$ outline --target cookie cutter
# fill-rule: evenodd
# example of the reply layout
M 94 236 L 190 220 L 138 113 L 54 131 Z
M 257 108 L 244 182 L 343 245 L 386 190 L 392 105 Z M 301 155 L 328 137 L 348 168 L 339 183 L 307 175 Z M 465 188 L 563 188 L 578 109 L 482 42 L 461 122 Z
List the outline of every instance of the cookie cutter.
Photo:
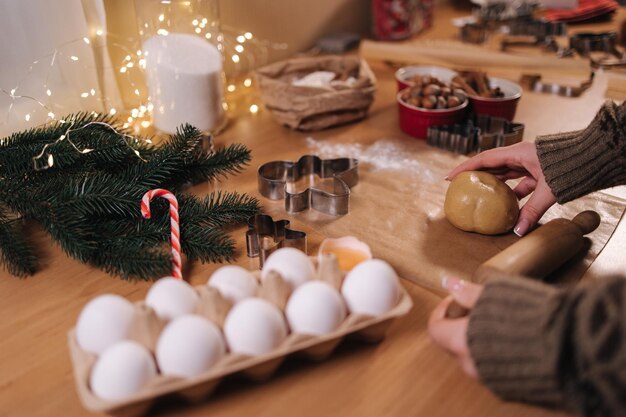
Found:
M 560 47 L 555 38 L 567 35 L 567 25 L 563 22 L 552 22 L 541 19 L 518 19 L 510 22 L 507 29 L 507 37 L 501 40 L 500 47 L 501 51 L 506 51 L 509 47 L 518 46 L 538 46 L 549 51 L 556 52 L 560 56 L 564 56 L 568 54 L 567 48 Z
M 427 133 L 427 144 L 461 154 L 479 153 L 486 150 L 498 147 L 508 146 L 522 141 L 523 137 L 524 127 L 523 123 L 515 123 L 502 118 L 485 115 L 474 115 L 468 120 L 462 124 L 429 127 Z
M 248 219 L 248 229 L 246 233 L 246 237 L 247 257 L 259 257 L 259 265 L 261 269 L 268 256 L 279 248 L 288 247 L 296 248 L 307 254 L 307 237 L 305 232 L 291 229 L 289 220 L 282 220 L 274 221 L 271 216 L 264 214 L 257 214 Z
M 581 56 L 589 59 L 593 68 L 605 68 L 622 67 L 626 66 L 626 54 L 618 48 L 618 37 L 616 32 L 600 32 L 598 33 L 579 33 L 570 37 L 570 49 L 574 50 Z M 600 52 L 605 55 L 600 58 L 595 58 L 590 54 L 593 52 Z
M 595 73 L 591 72 L 588 80 L 582 82 L 578 85 L 566 85 L 555 83 L 545 83 L 541 81 L 541 74 L 521 74 L 520 83 L 524 89 L 535 92 L 554 94 L 566 97 L 578 97 L 584 93 L 588 89 L 592 86 Z
M 352 158 L 322 159 L 315 155 L 304 155 L 297 161 L 273 161 L 261 165 L 258 170 L 258 189 L 261 195 L 272 200 L 284 199 L 286 211 L 290 213 L 297 212 L 310 208 L 332 215 L 341 215 L 349 213 L 350 189 L 358 183 L 358 161 Z M 323 180 L 329 179 L 332 185 L 328 187 L 321 187 L 315 184 L 315 175 Z M 297 192 L 297 183 L 305 180 L 308 185 L 304 191 Z

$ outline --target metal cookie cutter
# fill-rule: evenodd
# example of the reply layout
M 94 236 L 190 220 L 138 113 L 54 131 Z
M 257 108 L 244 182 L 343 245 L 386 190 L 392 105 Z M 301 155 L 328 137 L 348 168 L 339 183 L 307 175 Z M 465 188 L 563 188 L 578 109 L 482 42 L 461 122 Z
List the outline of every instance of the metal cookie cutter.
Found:
M 541 81 L 541 74 L 522 74 L 520 80 L 520 84 L 526 89 L 530 91 L 553 94 L 568 97 L 578 97 L 591 87 L 595 74 L 595 73 L 591 71 L 589 79 L 582 82 L 578 85 L 564 85 L 556 83 L 545 83 Z
M 507 146 L 520 142 L 523 138 L 524 125 L 520 123 L 514 123 L 502 118 L 492 117 L 485 115 L 473 115 L 466 123 L 453 125 L 429 127 L 427 133 L 427 144 L 445 149 L 453 152 L 462 154 L 479 153 L 486 150 L 498 147 Z
M 274 221 L 271 216 L 263 214 L 258 214 L 248 218 L 248 230 L 246 233 L 246 239 L 247 253 L 248 257 L 259 257 L 259 263 L 261 268 L 267 257 L 277 249 L 285 247 L 293 247 L 307 253 L 307 240 L 305 232 L 294 230 L 289 228 L 290 222 L 287 220 L 282 220 Z
M 626 55 L 617 46 L 617 32 L 602 32 L 600 33 L 579 33 L 570 37 L 570 48 L 574 50 L 580 55 L 589 59 L 593 68 L 601 68 L 622 67 L 626 66 Z M 600 52 L 604 55 L 599 58 L 592 57 L 591 52 Z
M 273 161 L 261 165 L 258 170 L 258 187 L 260 194 L 267 198 L 274 200 L 284 199 L 286 212 L 298 212 L 310 207 L 318 211 L 333 215 L 343 215 L 349 212 L 350 188 L 358 183 L 358 160 L 350 158 L 343 158 L 323 160 L 316 155 L 304 155 L 297 162 L 291 161 Z M 327 181 L 330 184 L 316 184 L 315 176 Z M 297 191 L 298 186 L 305 187 L 304 191 Z

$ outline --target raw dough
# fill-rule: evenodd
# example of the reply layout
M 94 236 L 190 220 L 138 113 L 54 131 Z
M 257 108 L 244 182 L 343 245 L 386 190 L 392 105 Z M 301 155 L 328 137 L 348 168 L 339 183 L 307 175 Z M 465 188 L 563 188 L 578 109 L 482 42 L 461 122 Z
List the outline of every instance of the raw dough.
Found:
M 445 215 L 452 224 L 462 230 L 491 235 L 505 233 L 512 229 L 516 222 L 519 214 L 519 207 L 517 198 L 513 191 L 506 184 L 490 173 L 479 171 L 471 171 L 461 173 L 453 179 L 447 190 L 444 206 Z

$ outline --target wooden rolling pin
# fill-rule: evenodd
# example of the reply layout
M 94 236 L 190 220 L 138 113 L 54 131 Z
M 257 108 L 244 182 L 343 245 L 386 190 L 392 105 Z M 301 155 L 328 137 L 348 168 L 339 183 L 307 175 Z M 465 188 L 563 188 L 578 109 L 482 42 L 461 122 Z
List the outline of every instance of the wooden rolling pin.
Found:
M 584 246 L 584 235 L 593 232 L 600 224 L 600 216 L 594 211 L 584 211 L 575 216 L 571 221 L 563 218 L 554 219 L 543 225 L 480 265 L 474 273 L 472 281 L 481 284 L 494 276 L 502 276 L 502 273 L 513 275 L 519 275 L 539 279 L 544 278 L 580 252 Z M 469 310 L 453 301 L 449 306 L 446 312 L 446 317 L 455 318 L 467 315 Z

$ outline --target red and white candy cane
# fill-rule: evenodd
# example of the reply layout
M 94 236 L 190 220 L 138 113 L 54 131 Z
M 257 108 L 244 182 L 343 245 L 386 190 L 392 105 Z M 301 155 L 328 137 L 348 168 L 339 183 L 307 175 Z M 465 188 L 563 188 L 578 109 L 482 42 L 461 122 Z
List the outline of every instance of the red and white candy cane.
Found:
M 168 200 L 170 204 L 171 236 L 173 267 L 172 275 L 174 278 L 182 280 L 182 263 L 181 256 L 180 233 L 179 223 L 178 204 L 176 197 L 170 191 L 163 189 L 154 189 L 149 191 L 143 196 L 141 204 L 141 212 L 143 217 L 147 219 L 151 218 L 150 205 L 150 201 L 156 197 L 162 197 Z

